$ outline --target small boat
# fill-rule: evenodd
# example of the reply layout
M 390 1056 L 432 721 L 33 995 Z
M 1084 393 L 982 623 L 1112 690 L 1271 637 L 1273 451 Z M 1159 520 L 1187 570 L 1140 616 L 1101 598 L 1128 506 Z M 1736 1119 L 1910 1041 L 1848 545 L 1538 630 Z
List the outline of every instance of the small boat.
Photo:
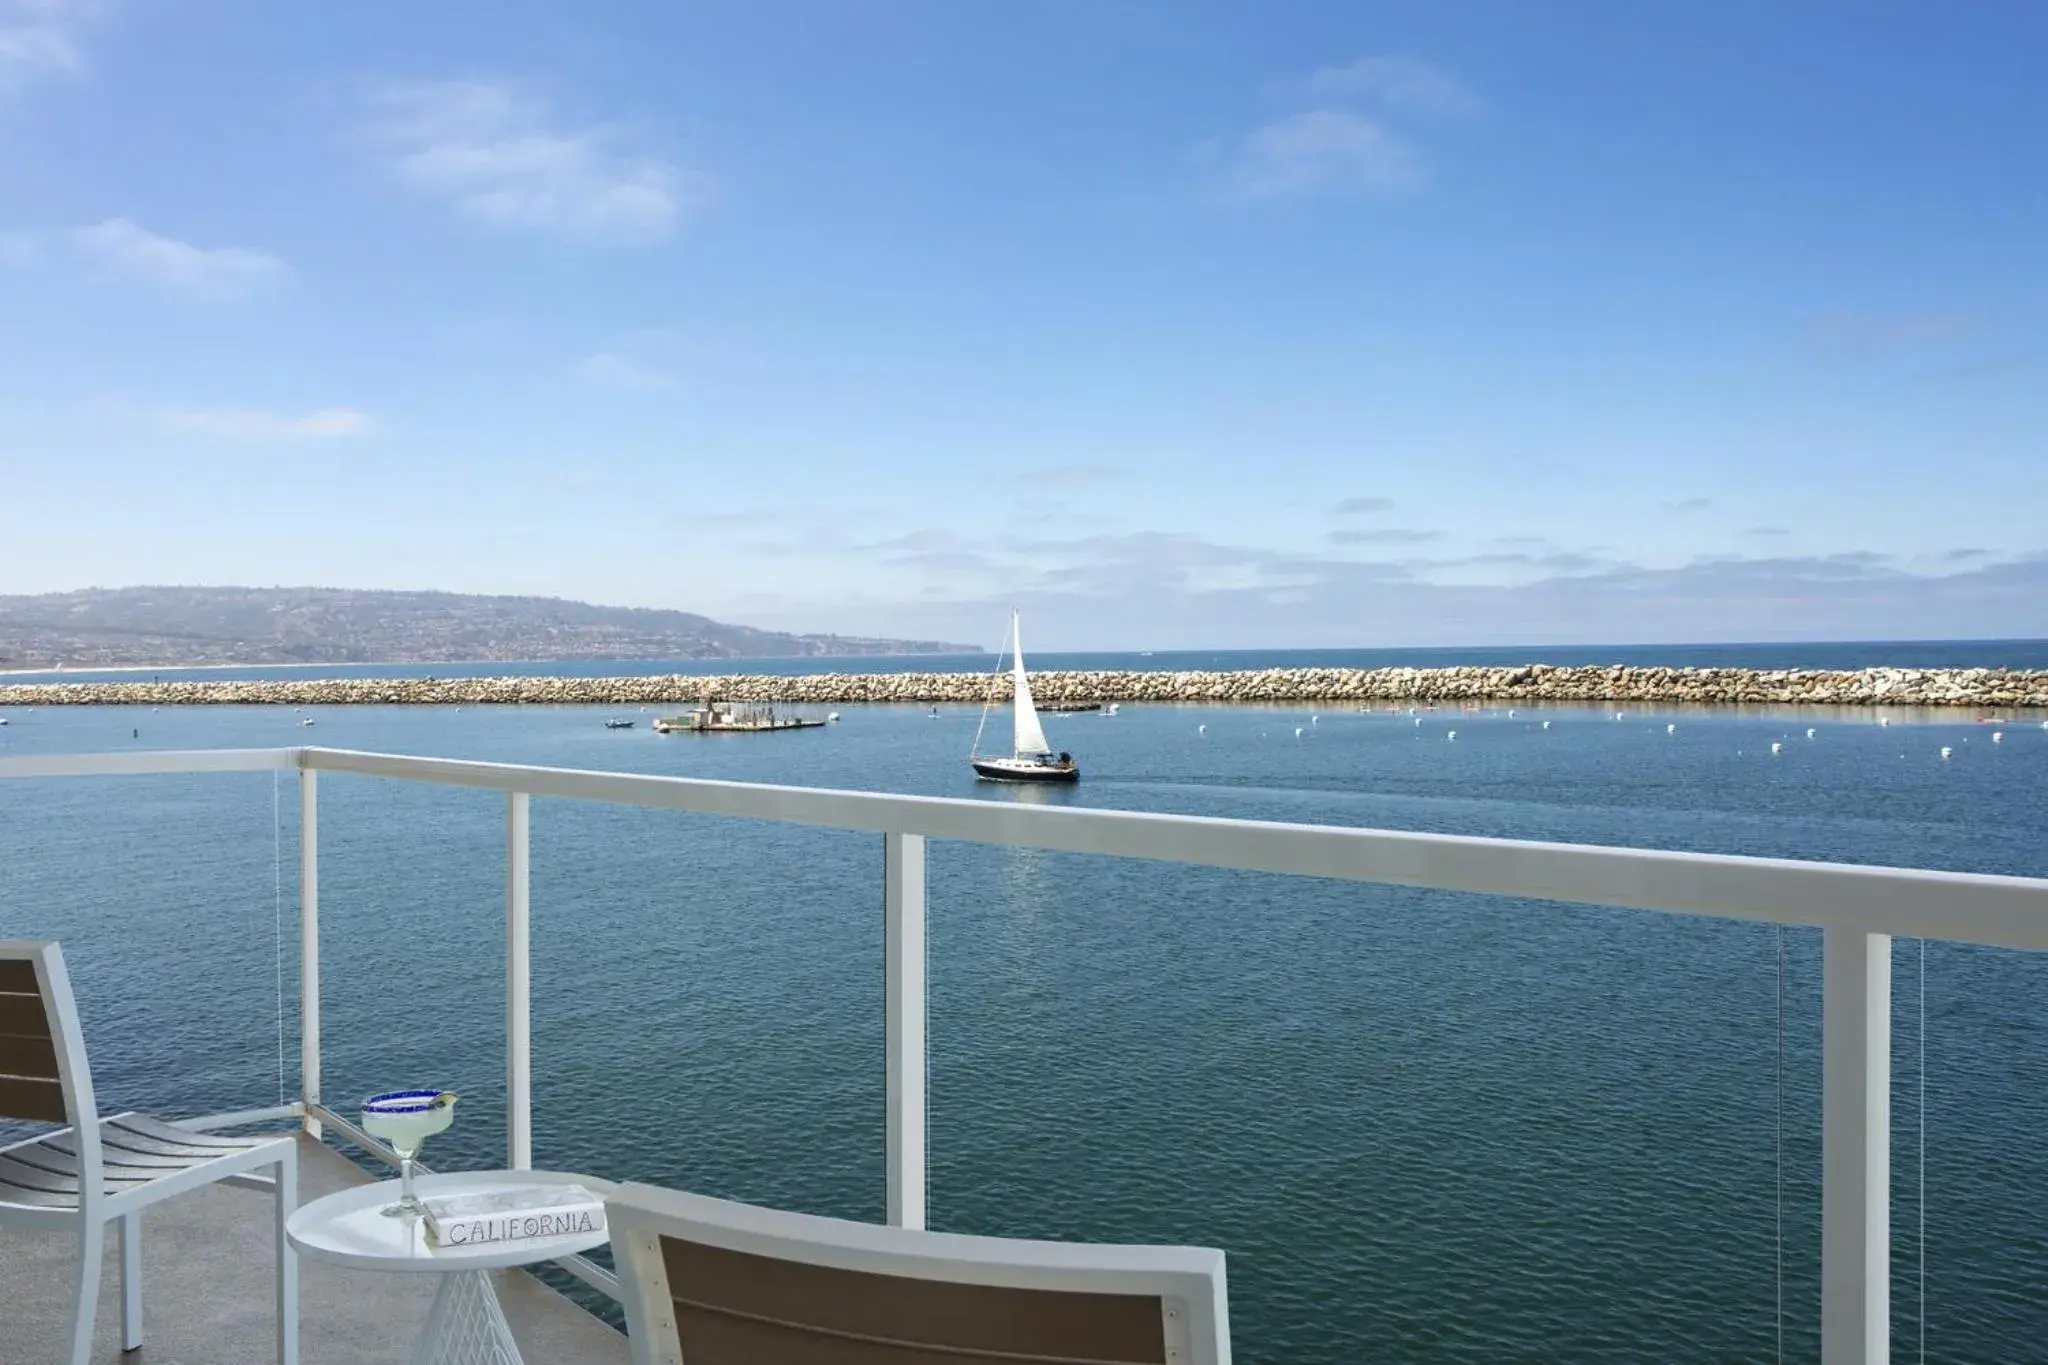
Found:
M 702 706 L 679 716 L 656 718 L 651 727 L 658 734 L 703 733 L 764 733 L 825 727 L 826 722 L 799 716 L 778 715 L 773 705 L 760 703 L 727 703 L 708 701 Z
M 1098 701 L 1069 701 L 1040 704 L 1037 709 L 1042 713 L 1066 714 L 1075 713 L 1095 712 L 1103 709 L 1103 704 Z
M 301 727 L 311 727 L 315 725 L 315 719 L 311 717 L 305 717 L 298 722 Z
M 1040 783 L 1051 782 L 1076 782 L 1079 777 L 1079 766 L 1070 753 L 1053 751 L 1046 738 L 1029 690 L 1021 649 L 1021 631 L 1017 613 L 1013 612 L 1009 649 L 1013 715 L 1013 748 L 1010 756 L 979 756 L 979 742 L 1002 678 L 1001 658 L 970 754 L 970 764 L 982 780 Z
M 604 725 L 607 730 L 628 730 L 634 728 L 635 720 L 614 718 L 605 721 Z

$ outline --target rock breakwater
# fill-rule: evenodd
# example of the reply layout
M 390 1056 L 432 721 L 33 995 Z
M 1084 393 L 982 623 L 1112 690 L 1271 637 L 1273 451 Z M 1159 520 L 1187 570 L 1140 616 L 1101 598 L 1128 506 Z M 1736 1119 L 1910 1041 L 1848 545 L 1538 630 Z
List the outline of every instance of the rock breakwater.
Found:
M 1538 664 L 1490 667 L 1204 671 L 1063 671 L 1032 674 L 1032 689 L 1041 702 L 1342 703 L 1576 702 L 2048 708 L 2048 671 L 1872 668 L 1854 671 L 1647 667 L 1567 667 Z M 0 706 L 109 705 L 515 705 L 519 704 L 684 705 L 707 699 L 791 703 L 980 703 L 990 694 L 989 674 L 933 673 L 609 677 L 538 677 L 47 683 L 0 685 Z

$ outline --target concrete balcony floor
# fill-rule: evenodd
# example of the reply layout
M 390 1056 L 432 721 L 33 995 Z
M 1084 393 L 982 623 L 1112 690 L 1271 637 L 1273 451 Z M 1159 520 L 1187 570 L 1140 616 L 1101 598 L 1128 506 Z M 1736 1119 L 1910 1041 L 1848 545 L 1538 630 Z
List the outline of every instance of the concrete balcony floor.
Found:
M 274 1360 L 274 1261 L 269 1194 L 215 1185 L 157 1205 L 143 1215 L 144 1348 L 132 1354 L 121 1353 L 117 1238 L 110 1233 L 100 1293 L 93 1362 L 124 1365 L 263 1365 Z M 303 1365 L 405 1365 L 436 1289 L 433 1276 L 355 1271 L 301 1258 L 301 1348 Z M 66 1232 L 0 1230 L 0 1365 L 44 1365 L 60 1358 L 69 1317 L 77 1241 Z M 625 1337 L 522 1270 L 494 1274 L 504 1311 L 527 1360 L 575 1365 L 623 1365 L 631 1357 Z M 301 1137 L 301 1201 L 373 1179 L 333 1150 Z

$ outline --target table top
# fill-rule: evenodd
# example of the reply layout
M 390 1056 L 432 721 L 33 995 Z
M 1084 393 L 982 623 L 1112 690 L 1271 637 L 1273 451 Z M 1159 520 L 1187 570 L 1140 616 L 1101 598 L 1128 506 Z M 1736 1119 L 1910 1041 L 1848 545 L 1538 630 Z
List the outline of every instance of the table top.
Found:
M 340 1191 L 302 1204 L 287 1218 L 286 1235 L 294 1250 L 307 1257 L 361 1269 L 434 1273 L 482 1270 L 534 1264 L 590 1250 L 609 1241 L 604 1231 L 469 1247 L 435 1247 L 428 1244 L 422 1219 L 385 1216 L 380 1210 L 399 1199 L 400 1181 L 393 1179 Z M 580 1183 L 599 1199 L 609 1194 L 614 1183 L 594 1177 L 560 1172 L 499 1170 L 417 1175 L 414 1193 L 422 1197 Z

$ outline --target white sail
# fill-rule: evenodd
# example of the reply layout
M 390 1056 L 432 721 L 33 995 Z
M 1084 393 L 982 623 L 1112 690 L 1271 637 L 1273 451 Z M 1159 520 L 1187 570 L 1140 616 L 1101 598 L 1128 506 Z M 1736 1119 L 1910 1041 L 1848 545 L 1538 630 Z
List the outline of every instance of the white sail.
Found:
M 1052 752 L 1038 717 L 1028 685 L 1021 650 L 1021 630 L 1017 615 L 1013 613 L 1012 651 L 1014 694 L 1013 698 L 1014 754 L 1021 757 Z

